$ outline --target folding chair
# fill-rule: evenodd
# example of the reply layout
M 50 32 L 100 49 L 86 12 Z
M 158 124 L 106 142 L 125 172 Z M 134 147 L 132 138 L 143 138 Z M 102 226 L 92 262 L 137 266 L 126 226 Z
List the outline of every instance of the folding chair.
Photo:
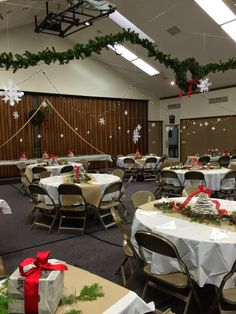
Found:
M 59 212 L 59 216 L 60 218 L 58 230 L 58 235 L 61 230 L 65 230 L 70 231 L 70 230 L 77 231 L 81 231 L 83 237 L 84 233 L 86 224 L 87 212 L 87 204 L 82 192 L 81 188 L 77 185 L 73 184 L 62 184 L 58 186 L 59 200 L 59 205 L 60 203 Z M 79 222 L 82 222 L 82 227 L 81 225 Z M 78 203 L 78 205 L 75 204 Z
M 201 165 L 205 165 L 210 162 L 210 156 L 201 156 L 200 158 L 199 156 L 198 163 L 200 163 Z
M 211 306 L 210 307 L 208 314 L 210 314 L 216 309 L 218 309 L 217 313 L 222 313 L 222 309 L 225 313 L 225 311 L 235 311 L 236 309 L 236 287 L 227 289 L 223 289 L 227 281 L 235 274 L 236 270 L 236 261 L 235 261 L 230 271 L 223 278 L 219 288 L 217 289 L 215 298 L 214 299 Z
M 37 184 L 30 184 L 28 188 L 32 196 L 32 200 L 33 200 L 35 206 L 32 212 L 31 216 L 33 216 L 33 214 L 36 210 L 36 215 L 34 219 L 32 225 L 32 229 L 34 226 L 38 226 L 43 227 L 49 229 L 48 231 L 51 232 L 55 222 L 58 215 L 58 205 L 56 205 L 54 201 L 45 189 Z M 52 204 L 46 204 L 47 199 Z M 42 198 L 44 198 L 44 201 L 42 201 Z
M 187 171 L 184 176 L 184 187 L 189 185 L 194 186 L 198 186 L 196 185 L 203 184 L 206 188 L 206 185 L 205 178 L 203 173 L 198 171 Z
M 145 182 L 157 180 L 156 168 L 157 166 L 157 161 L 156 157 L 151 157 L 147 158 L 143 167 L 143 173 L 142 171 L 143 177 Z
M 97 214 L 105 230 L 108 231 L 107 229 L 112 226 L 116 225 L 116 224 L 112 216 L 111 209 L 111 208 L 115 208 L 119 206 L 120 204 L 121 192 L 122 186 L 122 182 L 116 182 L 110 184 L 106 187 L 102 196 L 99 202 L 99 204 L 97 208 Z
M 74 167 L 71 165 L 65 165 L 65 166 L 61 168 L 60 173 L 60 174 L 64 173 L 68 173 L 74 170 Z
M 138 169 L 137 164 L 136 164 L 134 159 L 132 158 L 126 157 L 128 158 L 124 158 L 124 169 L 125 173 L 124 176 L 124 180 L 130 180 L 128 179 L 132 176 L 133 177 L 133 181 L 136 181 L 137 179 L 138 173 L 140 169 Z
M 136 209 L 141 205 L 154 201 L 156 199 L 153 193 L 147 190 L 141 190 L 143 191 L 138 191 L 132 194 L 131 199 L 133 203 L 134 208 Z
M 131 237 L 128 229 L 122 217 L 119 212 L 119 211 L 112 207 L 111 212 L 113 217 L 124 239 L 123 242 L 123 246 L 122 246 L 125 257 L 122 263 L 118 268 L 116 272 L 116 273 L 121 272 L 124 287 L 125 286 L 127 286 L 134 278 L 137 273 L 141 268 L 143 264 L 142 265 L 142 261 L 136 251 L 131 242 Z M 128 279 L 126 278 L 125 267 L 125 266 L 128 262 L 129 266 L 129 271 L 130 275 Z M 133 259 L 134 259 L 138 262 L 138 266 L 134 271 L 133 266 Z
M 181 300 L 185 303 L 183 314 L 187 314 L 188 310 L 192 296 L 193 296 L 199 309 L 199 313 L 202 313 L 200 302 L 195 288 L 195 284 L 191 277 L 187 267 L 180 257 L 177 249 L 171 241 L 164 237 L 160 235 L 149 232 L 143 231 L 138 231 L 135 235 L 136 240 L 139 246 L 139 252 L 144 264 L 143 271 L 147 278 L 145 286 L 142 293 L 142 298 L 146 298 L 145 297 L 148 285 L 167 294 L 175 297 Z M 178 271 L 166 274 L 155 274 L 151 272 L 151 264 L 147 262 L 144 254 L 144 250 L 146 250 L 168 257 L 177 261 L 182 271 Z

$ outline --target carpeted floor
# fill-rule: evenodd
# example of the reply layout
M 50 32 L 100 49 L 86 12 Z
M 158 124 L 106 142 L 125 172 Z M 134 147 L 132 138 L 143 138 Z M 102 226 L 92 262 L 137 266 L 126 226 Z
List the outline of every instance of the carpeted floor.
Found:
M 48 233 L 47 230 L 37 228 L 31 229 L 31 225 L 26 224 L 27 217 L 32 210 L 33 206 L 28 197 L 23 195 L 19 192 L 20 184 L 14 181 L 1 182 L 0 189 L 0 197 L 8 202 L 12 209 L 12 215 L 1 215 L 0 220 L 0 228 L 1 232 L 0 245 L 0 253 L 6 265 L 8 274 L 11 274 L 22 260 L 27 257 L 34 257 L 38 251 L 50 250 L 53 258 L 63 260 L 69 263 L 85 269 L 119 284 L 122 283 L 121 276 L 114 273 L 121 263 L 124 256 L 122 250 L 122 236 L 117 227 L 110 228 L 109 232 L 105 232 L 101 225 L 94 225 L 92 217 L 88 223 L 86 234 L 82 238 L 80 234 L 72 233 L 62 233 L 58 235 L 55 228 L 52 233 Z M 129 210 L 127 221 L 129 228 L 131 225 L 134 213 L 134 209 L 131 200 L 131 196 L 135 191 L 142 190 L 148 190 L 154 192 L 156 186 L 152 183 L 136 182 L 130 184 L 127 190 L 125 205 Z M 156 307 L 167 308 L 171 306 L 174 313 L 183 313 L 182 306 L 177 302 L 170 301 L 170 298 L 157 297 L 155 291 L 151 291 L 150 298 L 155 299 Z M 144 277 L 141 273 L 129 288 L 139 293 L 143 290 Z M 196 313 L 193 308 L 190 313 Z

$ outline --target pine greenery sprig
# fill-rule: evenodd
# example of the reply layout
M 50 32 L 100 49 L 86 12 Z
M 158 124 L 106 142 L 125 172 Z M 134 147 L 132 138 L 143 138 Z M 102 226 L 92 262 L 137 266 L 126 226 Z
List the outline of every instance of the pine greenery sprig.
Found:
M 103 297 L 104 295 L 103 288 L 97 283 L 95 283 L 90 286 L 84 286 L 80 293 L 80 294 L 76 299 L 80 301 L 91 301 L 95 300 L 100 297 Z

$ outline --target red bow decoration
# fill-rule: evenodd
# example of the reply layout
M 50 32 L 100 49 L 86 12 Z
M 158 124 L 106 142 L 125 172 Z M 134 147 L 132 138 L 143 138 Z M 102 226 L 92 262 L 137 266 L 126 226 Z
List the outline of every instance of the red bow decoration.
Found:
M 27 153 L 28 152 L 24 151 L 20 153 L 20 157 L 18 158 L 27 158 Z
M 24 290 L 24 298 L 25 314 L 38 314 L 38 297 L 39 279 L 43 270 L 52 270 L 63 271 L 68 269 L 66 265 L 62 264 L 52 264 L 48 263 L 48 258 L 50 254 L 50 251 L 45 251 L 43 252 L 38 252 L 36 260 L 32 258 L 28 258 L 21 262 L 19 266 L 19 271 L 21 275 L 25 277 Z M 24 267 L 29 266 L 27 265 L 33 264 L 36 266 L 27 271 L 24 271 Z
M 199 169 L 201 166 L 199 162 L 198 163 L 198 158 L 194 157 L 192 159 L 193 163 L 191 167 L 192 168 L 195 164 Z
M 80 166 L 74 165 L 75 175 L 75 176 L 77 180 L 80 180 L 80 173 L 79 175 Z
M 190 97 L 191 97 L 192 92 L 193 88 L 193 84 L 198 84 L 199 82 L 198 80 L 194 79 L 188 81 L 189 85 L 188 94 L 187 92 L 189 98 Z M 181 91 L 180 89 L 179 97 L 182 97 L 183 93 L 182 89 Z

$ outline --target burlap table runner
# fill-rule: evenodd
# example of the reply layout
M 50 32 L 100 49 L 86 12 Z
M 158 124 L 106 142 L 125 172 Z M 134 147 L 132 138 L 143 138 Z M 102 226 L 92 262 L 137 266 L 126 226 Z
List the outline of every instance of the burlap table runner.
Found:
M 94 205 L 96 207 L 98 207 L 101 196 L 101 187 L 96 182 L 96 180 L 92 174 L 89 174 L 90 178 L 91 176 L 91 181 L 90 181 L 87 183 L 82 183 L 78 185 L 81 187 L 82 193 L 87 203 Z M 66 206 L 71 206 L 77 202 L 81 202 L 82 200 L 80 196 L 75 196 L 63 195 L 61 200 L 63 205 Z
M 64 287 L 76 287 L 76 295 L 79 295 L 81 290 L 84 285 L 91 285 L 97 283 L 102 286 L 104 293 L 104 297 L 99 298 L 94 301 L 78 301 L 74 306 L 73 304 L 73 309 L 77 310 L 81 310 L 83 314 L 100 314 L 109 308 L 127 294 L 129 290 L 103 278 L 91 273 L 87 271 L 73 266 L 68 265 L 68 271 L 65 271 L 64 276 L 65 274 Z M 62 310 L 59 306 L 55 314 L 63 314 Z
M 203 223 L 209 225 L 207 226 L 223 229 L 229 231 L 236 232 L 236 225 L 230 225 L 226 222 L 221 222 L 221 224 L 211 223 L 207 223 L 203 222 Z M 142 210 L 149 211 L 160 211 L 154 205 L 155 203 L 159 203 L 156 201 L 155 201 L 139 206 L 138 208 Z M 162 213 L 167 216 L 184 220 L 189 221 L 192 219 L 180 213 L 176 212 L 177 213 Z M 228 209 L 226 208 L 225 208 L 226 210 Z M 195 221 L 194 221 L 195 223 L 197 222 Z
M 147 158 L 141 158 L 139 159 L 135 159 L 135 163 L 142 167 L 144 166 L 146 159 Z

